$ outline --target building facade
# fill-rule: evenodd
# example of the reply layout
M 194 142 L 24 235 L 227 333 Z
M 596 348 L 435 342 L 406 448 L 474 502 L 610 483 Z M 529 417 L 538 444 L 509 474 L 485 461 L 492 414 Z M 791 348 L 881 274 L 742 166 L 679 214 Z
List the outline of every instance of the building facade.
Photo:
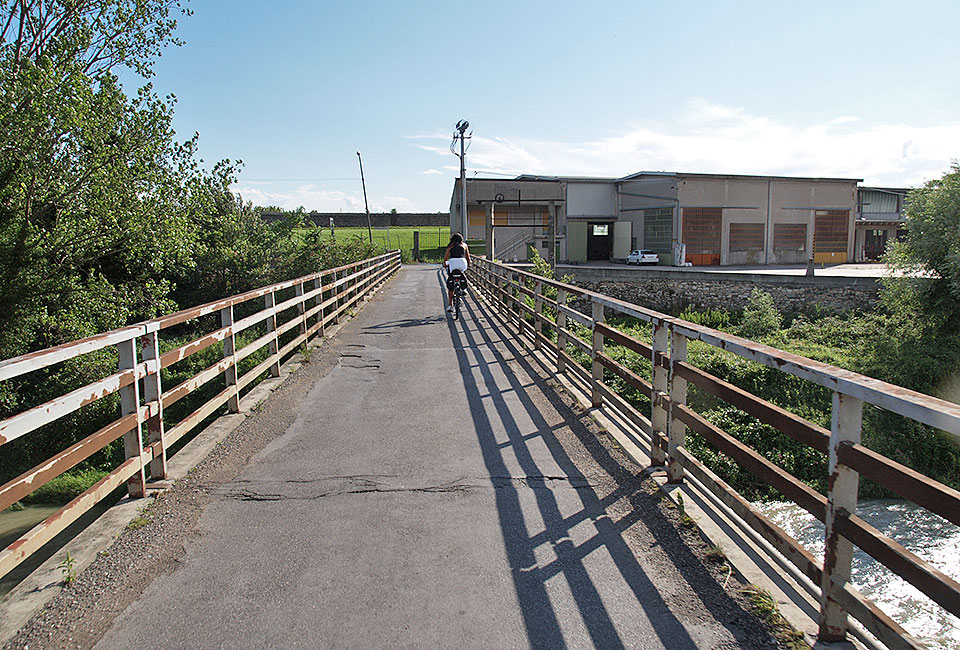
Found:
M 624 259 L 633 249 L 648 249 L 659 253 L 662 264 L 724 265 L 803 264 L 812 258 L 815 263 L 835 264 L 854 261 L 859 179 L 786 177 L 654 172 L 642 172 L 617 179 L 599 178 L 524 176 L 509 180 L 467 180 L 467 200 L 470 218 L 467 238 L 488 240 L 493 233 L 495 257 L 507 260 L 527 260 L 532 247 L 549 260 L 551 245 L 557 261 L 574 263 L 595 260 Z M 459 231 L 459 183 L 455 184 L 451 205 L 451 226 Z
M 855 260 L 859 262 L 867 262 L 879 260 L 887 248 L 888 243 L 902 236 L 905 217 L 905 203 L 909 188 L 859 187 L 858 192 L 858 214 L 855 226 Z

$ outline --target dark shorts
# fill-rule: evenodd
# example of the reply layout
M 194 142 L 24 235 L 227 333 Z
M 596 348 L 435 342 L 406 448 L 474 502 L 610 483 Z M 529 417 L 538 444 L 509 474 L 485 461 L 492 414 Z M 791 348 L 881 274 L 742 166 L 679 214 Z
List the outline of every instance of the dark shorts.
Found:
M 451 290 L 455 287 L 455 283 L 459 281 L 465 290 L 467 282 L 466 280 L 466 276 L 462 273 L 458 271 L 453 271 L 448 274 L 447 278 L 446 283 L 447 288 Z

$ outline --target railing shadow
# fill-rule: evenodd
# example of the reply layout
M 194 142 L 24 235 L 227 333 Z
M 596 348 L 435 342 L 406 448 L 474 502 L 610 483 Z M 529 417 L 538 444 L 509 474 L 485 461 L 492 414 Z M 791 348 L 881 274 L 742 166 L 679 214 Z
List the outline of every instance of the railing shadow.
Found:
M 639 520 L 640 508 L 614 523 L 605 510 L 612 503 L 626 496 L 633 499 L 654 498 L 640 492 L 639 481 L 628 482 L 602 499 L 556 439 L 544 415 L 529 396 L 519 379 L 508 371 L 499 383 L 491 368 L 508 364 L 493 338 L 480 321 L 492 318 L 471 299 L 467 301 L 460 321 L 447 320 L 467 394 L 470 413 L 478 438 L 486 468 L 494 482 L 500 526 L 530 647 L 535 648 L 565 648 L 568 644 L 546 582 L 562 575 L 594 647 L 623 648 L 637 641 L 623 639 L 597 586 L 587 571 L 585 557 L 601 549 L 611 558 L 623 582 L 646 613 L 652 629 L 665 647 L 679 650 L 698 647 L 643 570 L 621 533 Z M 543 478 L 545 474 L 528 446 L 533 438 L 539 438 L 580 500 L 580 511 L 564 516 L 554 490 L 533 482 L 520 489 L 532 492 L 545 530 L 531 532 L 523 513 L 518 482 L 512 480 L 505 453 L 511 451 L 526 479 Z M 509 392 L 516 393 L 524 412 L 520 415 L 534 423 L 539 435 L 523 434 L 504 394 Z M 596 533 L 584 542 L 574 544 L 573 537 L 582 537 L 583 531 L 571 532 L 576 525 L 588 521 L 593 523 Z M 544 546 L 553 550 L 557 559 L 542 565 L 537 560 L 537 550 Z M 611 457 L 601 464 L 613 478 L 625 473 Z M 577 420 L 563 403 L 554 405 L 571 423 Z M 504 430 L 509 443 L 497 442 L 494 427 Z M 522 353 L 508 341 L 514 358 L 523 364 Z M 684 546 L 678 538 L 661 542 Z M 595 448 L 600 446 L 595 439 L 590 447 L 597 454 Z M 530 373 L 535 382 L 541 381 L 535 372 Z
M 398 328 L 402 328 L 417 327 L 429 325 L 442 321 L 445 318 L 441 315 L 421 318 L 412 318 L 402 319 L 380 323 L 363 327 L 363 331 L 392 330 Z
M 628 491 L 628 498 L 636 512 L 651 513 L 652 517 L 644 518 L 644 524 L 687 583 L 696 586 L 697 592 L 706 608 L 717 620 L 725 623 L 733 621 L 732 615 L 752 620 L 756 617 L 744 610 L 720 585 L 691 550 L 678 531 L 674 522 L 660 515 L 656 504 L 661 498 L 638 489 Z M 541 375 L 555 373 L 555 368 L 550 367 L 512 339 L 503 339 L 503 343 L 551 403 L 566 418 L 576 418 L 577 414 L 566 404 L 554 390 L 545 385 Z M 605 472 L 619 481 L 632 481 L 634 477 L 623 466 L 596 438 L 594 434 L 581 428 L 572 428 L 574 433 Z M 796 596 L 791 602 L 803 602 L 799 606 L 816 621 L 817 613 L 810 610 L 801 596 L 774 571 L 769 576 L 787 594 Z M 721 519 L 718 523 L 732 540 L 739 536 Z M 695 495 L 689 495 L 705 512 L 711 507 Z M 754 550 L 744 550 L 759 566 L 763 564 Z M 619 498 L 615 492 L 602 502 L 605 507 Z M 726 625 L 736 637 L 741 632 L 735 623 Z M 484 306 L 478 308 L 489 314 L 489 308 Z M 540 372 L 532 366 L 534 362 L 541 368 Z M 625 530 L 635 519 L 619 529 Z M 775 641 L 770 637 L 771 647 L 775 646 Z M 507 324 L 497 316 L 503 326 Z

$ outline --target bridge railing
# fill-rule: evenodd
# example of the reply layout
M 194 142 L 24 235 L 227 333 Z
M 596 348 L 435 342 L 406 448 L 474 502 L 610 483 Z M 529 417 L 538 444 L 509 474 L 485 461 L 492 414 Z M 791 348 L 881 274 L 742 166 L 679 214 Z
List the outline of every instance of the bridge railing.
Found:
M 871 404 L 957 436 L 960 432 L 960 409 L 958 405 L 605 296 L 477 257 L 469 272 L 473 282 L 520 336 L 555 359 L 557 373 L 564 373 L 591 394 L 593 406 L 612 409 L 639 429 L 652 465 L 665 465 L 668 482 L 692 481 L 735 514 L 776 552 L 770 555 L 820 602 L 819 638 L 825 642 L 846 639 L 848 631 L 874 646 L 858 626 L 849 625 L 848 614 L 889 648 L 925 648 L 849 582 L 854 544 L 954 615 L 960 617 L 960 584 L 856 516 L 860 474 L 960 526 L 960 493 L 860 444 L 863 404 Z M 832 426 L 829 431 L 708 373 L 687 361 L 688 341 L 698 341 L 832 390 Z M 822 495 L 686 405 L 689 383 L 828 456 L 827 495 Z M 685 447 L 688 427 L 742 467 L 784 495 L 825 524 L 825 552 L 817 558 L 704 465 Z M 604 323 L 606 313 L 620 313 L 651 324 L 651 340 L 643 342 Z M 645 358 L 650 382 L 604 352 L 608 340 Z M 650 413 L 640 413 L 604 379 L 607 371 L 650 399 Z M 589 358 L 589 370 L 576 361 L 576 355 Z
M 167 478 L 166 453 L 184 436 L 226 406 L 229 412 L 239 412 L 241 396 L 263 375 L 279 376 L 281 360 L 356 306 L 400 267 L 399 251 L 264 287 L 127 327 L 0 362 L 0 382 L 7 382 L 88 354 L 116 349 L 117 372 L 0 421 L 0 446 L 28 435 L 103 398 L 120 393 L 120 417 L 0 487 L 0 512 L 120 438 L 124 439 L 125 460 L 97 483 L 0 552 L 0 577 L 5 575 L 125 482 L 131 497 L 145 496 L 149 481 L 160 482 Z M 216 362 L 171 387 L 163 386 L 160 372 L 219 343 L 221 348 Z M 171 426 L 163 412 L 182 399 L 201 391 L 216 393 Z M 175 337 L 161 346 L 163 332 L 181 333 L 186 330 L 192 338 L 185 343 Z M 215 329 L 198 335 L 205 323 Z M 212 388 L 219 380 L 223 389 Z

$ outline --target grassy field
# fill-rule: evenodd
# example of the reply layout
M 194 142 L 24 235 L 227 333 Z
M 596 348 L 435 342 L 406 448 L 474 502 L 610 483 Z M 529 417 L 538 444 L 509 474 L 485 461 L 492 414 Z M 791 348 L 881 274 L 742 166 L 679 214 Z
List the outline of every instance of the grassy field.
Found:
M 374 229 L 372 233 L 374 242 L 379 244 L 386 249 L 395 250 L 399 248 L 404 254 L 404 258 L 408 259 L 413 247 L 414 232 L 419 231 L 421 257 L 421 261 L 428 261 L 439 262 L 449 241 L 450 234 L 449 227 L 440 227 L 425 226 L 421 227 L 393 227 L 389 229 L 389 246 L 387 238 L 388 231 L 384 229 Z M 339 227 L 334 230 L 334 237 L 338 240 L 344 240 L 355 238 L 367 239 L 369 235 L 367 228 L 343 228 Z M 331 237 L 329 227 L 321 229 L 326 239 Z

